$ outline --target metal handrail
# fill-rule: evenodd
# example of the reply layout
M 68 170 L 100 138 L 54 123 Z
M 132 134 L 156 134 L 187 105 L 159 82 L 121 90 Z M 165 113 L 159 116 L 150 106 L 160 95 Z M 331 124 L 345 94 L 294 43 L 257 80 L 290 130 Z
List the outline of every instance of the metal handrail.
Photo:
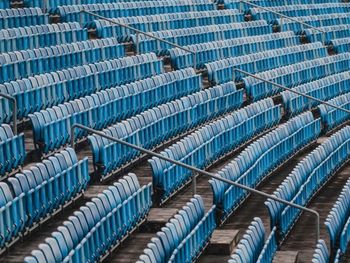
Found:
M 323 39 L 325 43 L 326 39 L 326 31 L 323 30 L 319 28 L 306 23 L 302 21 L 300 21 L 295 18 L 285 15 L 282 13 L 278 12 L 266 7 L 257 5 L 248 1 L 244 0 L 240 0 L 240 11 L 242 11 L 242 6 L 241 8 L 242 3 L 244 3 L 253 7 L 267 11 L 277 15 L 281 17 L 281 24 L 283 24 L 283 18 L 300 24 L 304 26 L 320 32 L 323 34 Z
M 100 131 L 95 130 L 86 126 L 79 124 L 73 124 L 71 128 L 71 147 L 74 148 L 75 141 L 74 132 L 75 129 L 80 129 L 85 130 L 90 133 L 98 135 L 107 139 L 129 147 L 134 149 L 142 153 L 148 154 L 150 155 L 169 162 L 173 164 L 181 166 L 193 172 L 193 194 L 196 194 L 196 178 L 195 173 L 201 174 L 228 184 L 245 190 L 251 193 L 259 195 L 273 200 L 284 204 L 288 206 L 291 206 L 304 211 L 310 213 L 316 217 L 316 238 L 315 242 L 317 243 L 319 238 L 320 228 L 320 218 L 319 213 L 315 210 L 307 208 L 291 202 L 266 193 L 255 189 L 250 187 L 228 179 L 221 177 L 217 175 L 198 168 L 167 157 L 144 148 L 130 143 L 120 139 L 110 136 Z
M 136 49 L 136 53 L 139 53 L 139 34 L 141 34 L 154 39 L 161 42 L 168 44 L 174 47 L 190 53 L 193 55 L 194 67 L 195 70 L 197 66 L 196 59 L 196 52 L 172 42 L 165 40 L 154 35 L 148 32 L 145 32 L 125 24 L 117 22 L 112 19 L 102 16 L 86 10 L 82 9 L 79 13 L 85 13 L 92 16 L 96 17 L 102 20 L 104 20 L 108 22 L 133 31 L 136 32 L 136 43 L 135 41 Z
M 15 98 L 7 94 L 1 93 L 0 92 L 0 97 L 2 97 L 11 101 L 13 105 L 12 120 L 13 118 L 13 131 L 14 135 L 17 135 L 17 110 L 18 112 L 17 106 L 17 102 Z
M 332 107 L 350 114 L 350 110 L 346 109 L 336 105 L 334 105 L 328 102 L 309 95 L 292 89 L 282 85 L 269 80 L 265 79 L 253 74 L 243 70 L 236 68 L 234 68 L 234 70 L 249 76 L 259 80 L 270 84 L 280 88 L 296 94 L 318 102 L 321 104 L 328 105 L 326 106 Z

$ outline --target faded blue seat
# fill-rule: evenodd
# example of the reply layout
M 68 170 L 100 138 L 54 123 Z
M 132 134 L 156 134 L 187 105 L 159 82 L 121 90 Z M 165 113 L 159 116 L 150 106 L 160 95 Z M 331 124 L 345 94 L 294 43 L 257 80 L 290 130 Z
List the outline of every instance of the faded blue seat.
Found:
M 31 26 L 43 24 L 48 24 L 49 22 L 48 15 L 43 13 L 42 9 L 38 8 L 10 8 L 8 9 L 0 9 L 0 29 L 16 28 L 17 27 Z M 1 3 L 0 6 L 1 8 Z
M 6 124 L 2 124 L 0 127 L 0 177 L 6 174 L 11 172 L 16 169 L 23 164 L 26 156 L 24 138 L 24 134 L 22 133 L 18 135 L 14 135 L 12 130 L 10 126 Z
M 87 202 L 77 210 L 59 227 L 51 235 L 51 237 L 45 239 L 45 243 L 40 244 L 38 249 L 32 251 L 31 256 L 25 257 L 25 262 L 31 262 L 34 260 L 41 262 L 42 253 L 46 259 L 46 262 L 93 262 L 97 260 L 126 237 L 141 223 L 145 220 L 152 204 L 151 197 L 151 183 L 141 187 L 135 174 L 129 174 L 116 182 L 101 193 Z
M 144 254 L 139 257 L 138 263 L 159 262 L 193 262 L 203 251 L 216 227 L 215 218 L 215 205 L 206 213 L 203 201 L 201 196 L 195 195 L 174 217 L 170 219 L 168 223 L 157 234 L 151 241 L 144 250 Z

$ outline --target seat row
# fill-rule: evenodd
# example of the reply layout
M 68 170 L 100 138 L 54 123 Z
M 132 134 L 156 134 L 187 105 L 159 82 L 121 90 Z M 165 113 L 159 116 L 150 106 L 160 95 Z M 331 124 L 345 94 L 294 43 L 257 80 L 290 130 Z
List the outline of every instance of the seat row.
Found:
M 240 37 L 268 34 L 272 33 L 272 27 L 265 22 L 267 21 L 253 21 L 249 22 L 234 23 L 226 24 L 205 26 L 182 29 L 178 29 L 159 31 L 151 33 L 156 37 L 175 43 L 181 46 L 185 46 L 189 45 L 221 40 L 232 39 Z M 144 35 L 139 35 L 139 50 L 142 52 L 147 52 L 156 51 L 160 54 L 167 54 L 169 49 L 174 47 L 168 44 L 149 37 Z M 136 35 L 132 35 L 133 42 L 136 43 Z
M 325 129 L 329 130 L 343 123 L 348 120 L 350 116 L 348 113 L 338 109 L 323 104 L 318 106 L 321 116 L 322 121 L 325 127 Z M 330 104 L 338 106 L 348 110 L 350 110 L 350 94 L 346 93 L 328 101 Z
M 348 245 L 349 240 L 348 236 L 347 238 L 345 233 L 350 231 L 346 228 L 349 228 L 350 216 L 350 201 L 349 197 L 350 193 L 350 179 L 348 179 L 334 205 L 333 206 L 326 219 L 325 222 L 329 236 L 330 236 L 331 250 L 335 252 L 339 248 L 342 254 L 346 252 Z
M 350 37 L 348 37 L 344 38 L 332 39 L 331 42 L 327 43 L 329 44 L 334 48 L 335 52 L 339 53 L 350 52 Z
M 16 135 L 13 132 L 10 126 L 6 124 L 2 124 L 0 127 L 0 179 L 4 175 L 11 172 L 16 169 L 23 164 L 26 156 L 25 148 L 24 135 L 23 133 Z
M 4 29 L 0 30 L 0 49 L 2 52 L 6 52 L 37 48 L 65 43 L 69 43 L 87 40 L 88 36 L 87 29 L 81 27 L 79 23 L 59 23 L 57 24 L 49 24 L 32 26 L 15 28 Z
M 281 105 L 275 106 L 271 98 L 252 104 L 225 116 L 198 129 L 172 145 L 163 150 L 160 154 L 166 157 L 203 169 L 237 147 L 248 141 L 261 132 L 278 124 L 281 118 Z M 149 160 L 152 169 L 153 185 L 154 191 L 162 203 L 173 194 L 187 182 L 191 179 L 192 171 L 182 167 L 167 162 L 156 157 Z
M 122 58 L 104 61 L 86 65 L 65 69 L 60 71 L 36 75 L 27 79 L 22 79 L 8 83 L 0 84 L 0 91 L 16 98 L 18 106 L 18 113 L 17 118 L 22 119 L 30 114 L 55 105 L 79 98 L 107 88 L 113 87 L 156 75 L 164 71 L 162 60 L 157 58 L 154 52 L 142 55 L 130 56 Z M 0 99 L 0 107 L 2 110 L 0 113 L 0 122 L 7 122 L 11 121 L 12 113 L 12 109 L 8 100 Z
M 283 5 L 275 7 L 270 7 L 270 10 L 277 12 L 290 17 L 300 17 L 316 15 L 323 15 L 335 13 L 346 13 L 350 12 L 350 3 L 331 3 L 327 3 L 311 4 L 299 4 L 301 5 L 295 4 Z M 258 20 L 263 19 L 269 21 L 273 21 L 280 18 L 278 14 L 268 11 L 264 11 L 258 8 L 250 8 L 249 13 L 254 18 L 252 19 Z
M 4 195 L 0 202 L 1 209 L 0 210 L 0 247 L 3 248 L 15 238 L 22 234 L 40 222 L 52 213 L 78 196 L 86 188 L 89 181 L 88 164 L 88 158 L 79 161 L 73 149 L 68 148 L 56 154 L 40 163 L 34 165 L 10 178 L 5 182 L 0 183 Z
M 350 157 L 350 153 L 349 149 L 350 145 L 350 127 L 347 126 L 333 135 L 314 150 L 297 165 L 290 174 L 275 191 L 273 195 L 286 200 L 305 207 L 312 197 L 334 172 Z M 278 226 L 281 238 L 286 236 L 298 218 L 302 211 L 293 207 L 286 206 L 283 204 L 270 199 L 268 199 L 265 203 L 269 211 L 271 219 L 271 228 Z
M 113 18 L 114 21 L 119 23 L 126 24 L 132 27 L 146 32 L 150 32 L 174 29 L 195 27 L 211 25 L 234 23 L 235 22 L 243 22 L 243 14 L 236 10 L 210 10 L 208 11 L 187 12 L 140 16 L 136 16 Z M 91 23 L 87 24 L 88 28 L 92 28 L 96 30 L 97 36 L 101 37 L 115 37 L 124 41 L 129 40 L 130 36 L 133 32 L 126 28 L 116 25 L 104 20 L 95 20 Z
M 151 109 L 103 130 L 107 135 L 141 146 L 147 149 L 152 149 L 161 143 L 213 118 L 239 107 L 243 102 L 243 90 L 237 90 L 234 84 L 223 86 L 216 86 L 187 96 Z M 99 170 L 102 176 L 106 175 L 121 167 L 137 157 L 140 153 L 130 148 L 108 140 L 96 135 L 88 137 L 92 148 L 94 165 Z
M 273 1 L 259 0 L 252 0 L 248 2 L 250 2 L 257 5 L 267 7 L 276 7 L 294 5 L 315 4 L 319 4 L 324 3 L 329 4 L 331 0 L 296 0 L 292 3 L 288 0 Z M 243 2 L 243 3 L 239 0 L 216 0 L 215 2 L 217 3 L 224 4 L 226 8 L 241 8 L 246 11 L 253 7 L 252 6 Z
M 215 83 L 222 83 L 233 80 L 239 80 L 247 76 L 245 74 L 235 71 L 236 68 L 249 72 L 252 74 L 296 63 L 319 58 L 327 57 L 327 50 L 320 42 L 310 44 L 291 46 L 264 51 L 225 59 L 205 64 L 205 65 L 208 70 L 208 79 Z
M 114 38 L 106 38 L 104 39 L 88 40 L 79 42 L 62 44 L 54 46 L 28 50 L 24 50 L 5 53 L 0 54 L 0 83 L 6 82 L 35 75 L 59 70 L 75 66 L 97 62 L 121 57 L 125 57 L 125 47 Z
M 266 233 L 265 228 L 261 219 L 257 217 L 253 219 L 253 220 L 246 231 L 242 238 L 239 242 L 234 252 L 231 256 L 227 263 L 239 263 L 254 262 L 259 263 L 272 262 L 278 247 L 276 236 L 276 229 L 273 229 L 270 234 L 265 241 L 265 237 Z
M 204 67 L 204 64 L 210 62 L 232 57 L 274 49 L 297 45 L 300 43 L 299 36 L 296 36 L 293 32 L 289 31 L 288 32 L 260 35 L 248 37 L 243 37 L 225 40 L 209 42 L 185 46 L 186 48 L 196 53 L 196 59 L 197 67 L 200 68 Z M 194 55 L 178 48 L 173 48 L 168 50 L 171 60 L 171 62 L 174 68 L 183 68 L 191 66 L 194 66 Z
M 27 256 L 23 261 L 29 263 L 40 262 L 44 263 L 55 262 L 98 262 L 100 258 L 110 251 L 114 246 L 119 244 L 124 237 L 130 234 L 147 216 L 152 204 L 151 197 L 151 184 L 140 186 L 137 178 L 135 174 L 129 174 L 116 182 L 101 193 L 87 202 L 77 210 L 60 226 L 36 249 L 31 252 L 31 256 Z
M 321 100 L 329 100 L 342 94 L 350 91 L 350 72 L 348 71 L 332 75 L 310 82 L 294 87 L 293 90 L 300 93 L 308 95 Z M 295 115 L 305 110 L 311 109 L 319 104 L 319 102 L 314 100 L 309 99 L 303 96 L 297 94 L 290 91 L 285 91 L 281 93 L 283 104 L 288 114 Z
M 258 77 L 289 87 L 295 86 L 333 74 L 348 70 L 350 66 L 350 53 L 343 53 L 338 55 L 310 60 L 262 72 L 256 74 Z M 252 77 L 245 77 L 243 80 L 245 84 L 247 94 L 254 100 L 256 100 L 279 93 L 282 90 L 270 84 Z
M 48 24 L 49 22 L 48 15 L 43 13 L 43 11 L 39 8 L 14 8 L 12 9 L 0 9 L 0 29 L 4 29 L 20 27 L 37 25 L 44 24 Z
M 300 17 L 298 17 L 298 21 L 306 23 L 312 26 L 316 27 L 335 26 L 343 24 L 350 24 L 350 13 L 338 13 L 336 14 L 314 15 L 310 16 Z M 290 30 L 295 32 L 299 32 L 303 30 L 304 28 L 305 27 L 301 24 L 287 19 L 277 19 L 276 24 L 280 26 L 282 31 L 285 31 Z
M 320 119 L 315 119 L 310 111 L 288 121 L 252 143 L 231 162 L 218 172 L 221 177 L 232 180 L 244 185 L 254 188 L 267 176 L 293 155 L 318 137 L 321 131 L 321 124 Z M 213 203 L 222 211 L 223 220 L 241 204 L 249 194 L 247 191 L 226 184 L 214 179 L 209 181 L 213 191 Z
M 214 10 L 216 9 L 215 4 L 207 0 L 173 0 L 169 1 L 136 1 L 112 3 L 91 4 L 64 6 L 60 6 L 55 9 L 51 13 L 59 15 L 62 21 L 68 22 L 69 21 L 80 21 L 84 23 L 88 23 L 94 20 L 94 16 L 79 12 L 82 10 L 88 11 L 102 16 L 111 18 L 116 17 L 141 16 L 160 14 L 173 13 Z
M 144 250 L 144 254 L 141 255 L 137 263 L 172 262 L 178 263 L 187 262 L 194 262 L 201 254 L 207 245 L 216 226 L 215 219 L 215 205 L 206 213 L 204 204 L 201 196 L 196 195 L 177 212 L 162 229 L 158 232 L 156 237 L 152 238 L 151 241 Z
M 89 127 L 93 129 L 100 130 L 117 122 L 159 105 L 199 91 L 202 87 L 201 76 L 196 74 L 194 69 L 190 68 L 159 75 L 146 79 L 102 91 L 71 101 L 29 115 L 33 129 L 34 142 L 37 147 L 42 149 L 43 153 L 47 153 L 61 147 L 70 141 L 72 124 L 81 124 Z M 75 140 L 80 139 L 86 136 L 86 131 L 76 129 L 75 132 Z
M 320 27 L 318 28 L 322 30 L 326 33 L 324 33 L 319 31 L 314 31 L 310 29 L 305 29 L 305 30 L 301 32 L 307 39 L 307 40 L 311 42 L 320 41 L 328 43 L 334 39 L 341 38 L 345 38 L 350 37 L 350 24 L 342 24 L 340 25 Z

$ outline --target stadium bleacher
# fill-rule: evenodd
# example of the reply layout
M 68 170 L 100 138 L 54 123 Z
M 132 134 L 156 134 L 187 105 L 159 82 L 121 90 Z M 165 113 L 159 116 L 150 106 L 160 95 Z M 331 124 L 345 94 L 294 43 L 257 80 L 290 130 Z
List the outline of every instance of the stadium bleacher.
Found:
M 139 263 L 192 262 L 228 262 L 232 263 L 261 262 L 288 262 L 285 253 L 296 262 L 348 262 L 350 258 L 350 183 L 347 170 L 350 157 L 350 40 L 350 2 L 343 0 L 162 0 L 156 1 L 134 0 L 0 0 L 0 262 L 52 263 L 57 262 L 135 262 Z M 276 198 L 314 209 L 325 219 L 318 236 L 304 231 L 315 227 L 299 208 L 279 202 Z M 154 157 L 106 138 L 103 134 L 157 153 Z M 207 176 L 161 158 L 166 158 L 216 174 L 216 178 Z M 257 197 L 248 191 L 222 181 L 226 180 L 273 195 Z M 73 129 L 77 123 L 99 132 L 95 134 L 80 128 Z M 16 103 L 1 95 L 12 96 Z M 303 95 L 313 96 L 316 101 Z

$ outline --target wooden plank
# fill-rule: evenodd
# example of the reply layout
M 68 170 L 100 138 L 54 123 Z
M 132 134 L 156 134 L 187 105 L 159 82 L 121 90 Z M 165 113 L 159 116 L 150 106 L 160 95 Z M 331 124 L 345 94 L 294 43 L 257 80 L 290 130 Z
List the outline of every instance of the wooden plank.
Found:
M 238 235 L 240 230 L 236 230 L 232 229 L 234 230 L 215 230 L 212 236 L 209 244 L 207 253 L 209 254 L 224 255 L 230 255 L 232 254 L 234 249 L 239 241 Z
M 277 251 L 277 252 L 274 258 L 273 263 L 282 263 L 280 262 L 287 263 L 296 263 L 298 259 L 298 256 L 299 252 L 297 251 Z
M 178 212 L 178 209 L 170 208 L 152 208 L 150 211 L 149 215 L 148 215 L 146 223 L 142 229 L 143 231 L 150 232 L 156 232 L 160 230 L 169 220 L 171 218 Z

